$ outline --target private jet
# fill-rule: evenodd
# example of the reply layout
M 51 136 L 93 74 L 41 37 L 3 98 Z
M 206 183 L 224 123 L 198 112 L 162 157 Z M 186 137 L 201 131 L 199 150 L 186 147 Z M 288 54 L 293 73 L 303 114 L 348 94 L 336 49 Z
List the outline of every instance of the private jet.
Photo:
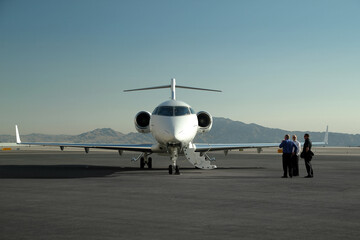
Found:
M 259 153 L 262 148 L 271 147 L 278 147 L 280 143 L 245 143 L 223 144 L 200 144 L 192 142 L 198 133 L 210 132 L 213 124 L 213 119 L 209 112 L 201 111 L 196 113 L 192 107 L 186 103 L 176 99 L 176 88 L 204 91 L 221 92 L 220 90 L 208 89 L 176 85 L 175 79 L 171 79 L 170 85 L 124 90 L 124 92 L 150 90 L 167 88 L 171 88 L 171 99 L 161 103 L 151 113 L 147 111 L 141 111 L 135 115 L 134 122 L 136 130 L 140 133 L 151 133 L 157 142 L 156 144 L 102 144 L 80 143 L 51 143 L 29 142 L 21 142 L 18 126 L 15 126 L 16 132 L 16 144 L 22 145 L 58 146 L 62 151 L 66 147 L 84 148 L 85 152 L 88 153 L 90 148 L 117 150 L 120 155 L 125 151 L 133 151 L 141 154 L 132 161 L 140 160 L 140 168 L 152 168 L 152 154 L 169 155 L 171 163 L 168 167 L 169 174 L 180 174 L 180 170 L 177 161 L 179 155 L 184 155 L 189 162 L 199 169 L 214 169 L 218 167 L 211 163 L 215 160 L 207 154 L 213 151 L 224 151 L 225 155 L 230 151 L 235 149 L 239 150 L 249 148 L 257 148 Z M 326 145 L 328 141 L 328 128 L 325 134 L 324 142 L 314 142 L 313 145 Z

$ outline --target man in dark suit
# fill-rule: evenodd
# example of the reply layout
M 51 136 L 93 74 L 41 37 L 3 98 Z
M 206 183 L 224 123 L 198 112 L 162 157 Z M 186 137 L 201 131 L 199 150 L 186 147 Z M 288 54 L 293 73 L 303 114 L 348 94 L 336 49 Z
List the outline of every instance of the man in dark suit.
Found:
M 305 141 L 303 147 L 303 152 L 302 154 L 304 158 L 305 164 L 305 165 L 308 175 L 304 177 L 307 178 L 313 178 L 313 171 L 311 163 L 312 158 L 313 154 L 311 150 L 312 146 L 312 144 L 309 138 L 309 134 L 307 132 L 304 136 Z

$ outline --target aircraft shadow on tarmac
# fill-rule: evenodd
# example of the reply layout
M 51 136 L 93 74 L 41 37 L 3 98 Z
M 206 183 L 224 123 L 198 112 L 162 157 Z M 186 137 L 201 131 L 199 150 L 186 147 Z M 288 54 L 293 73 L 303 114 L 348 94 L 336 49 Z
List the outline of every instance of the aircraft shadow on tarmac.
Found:
M 19 179 L 23 178 L 38 179 L 55 179 L 78 178 L 105 177 L 110 177 L 114 174 L 124 172 L 136 172 L 144 174 L 147 172 L 150 174 L 154 174 L 156 170 L 159 170 L 165 174 L 167 174 L 167 169 L 163 168 L 144 169 L 140 169 L 136 167 L 122 167 L 106 166 L 84 165 L 2 165 L 0 168 L 0 179 Z M 227 167 L 225 168 L 219 168 L 215 171 L 223 170 L 236 169 L 264 169 L 260 167 Z M 182 170 L 192 170 L 202 172 L 205 170 L 201 170 L 194 168 L 182 168 Z
M 79 178 L 102 177 L 108 177 L 115 173 L 126 171 L 132 171 L 139 170 L 136 168 L 126 168 L 106 166 L 82 165 L 4 165 L 0 167 L 0 178 L 35 178 L 53 179 L 74 178 Z

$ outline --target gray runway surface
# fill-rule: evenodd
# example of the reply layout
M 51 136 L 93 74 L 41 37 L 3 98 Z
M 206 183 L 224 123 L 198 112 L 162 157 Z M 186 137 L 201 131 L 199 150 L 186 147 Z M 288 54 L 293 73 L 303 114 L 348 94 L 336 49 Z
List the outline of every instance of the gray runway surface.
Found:
M 119 156 L 116 152 L 90 152 L 87 156 L 84 152 L 21 151 L 17 152 L 0 152 L 0 239 L 193 239 L 359 239 L 360 231 L 360 154 L 318 154 L 313 161 L 315 179 L 304 179 L 305 171 L 303 161 L 300 162 L 300 178 L 281 179 L 281 154 L 231 153 L 226 157 L 216 153 L 218 169 L 207 171 L 194 169 L 185 160 L 178 162 L 182 168 L 180 176 L 168 175 L 167 168 L 169 162 L 167 157 L 153 156 L 154 170 L 139 170 L 138 163 L 132 163 L 128 160 L 135 154 Z

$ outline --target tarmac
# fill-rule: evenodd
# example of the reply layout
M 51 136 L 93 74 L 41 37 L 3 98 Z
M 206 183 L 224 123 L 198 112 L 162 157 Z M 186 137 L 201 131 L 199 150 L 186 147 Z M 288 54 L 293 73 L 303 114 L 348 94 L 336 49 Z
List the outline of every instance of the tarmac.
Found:
M 168 175 L 167 168 L 169 161 L 167 157 L 153 155 L 153 170 L 138 169 L 139 163 L 130 161 L 136 154 L 125 154 L 121 157 L 117 152 L 93 151 L 88 154 L 78 151 L 45 151 L 37 150 L 0 152 L 0 240 L 21 239 L 359 239 L 360 231 L 360 153 L 359 148 L 343 151 L 336 149 L 322 148 L 315 152 L 315 156 L 312 162 L 314 169 L 314 179 L 302 178 L 307 174 L 302 160 L 300 160 L 300 177 L 282 179 L 281 155 L 269 150 L 259 154 L 254 151 L 230 152 L 226 157 L 219 153 L 210 155 L 216 157 L 217 170 L 204 170 L 194 169 L 182 156 L 179 162 L 181 169 L 181 175 Z

